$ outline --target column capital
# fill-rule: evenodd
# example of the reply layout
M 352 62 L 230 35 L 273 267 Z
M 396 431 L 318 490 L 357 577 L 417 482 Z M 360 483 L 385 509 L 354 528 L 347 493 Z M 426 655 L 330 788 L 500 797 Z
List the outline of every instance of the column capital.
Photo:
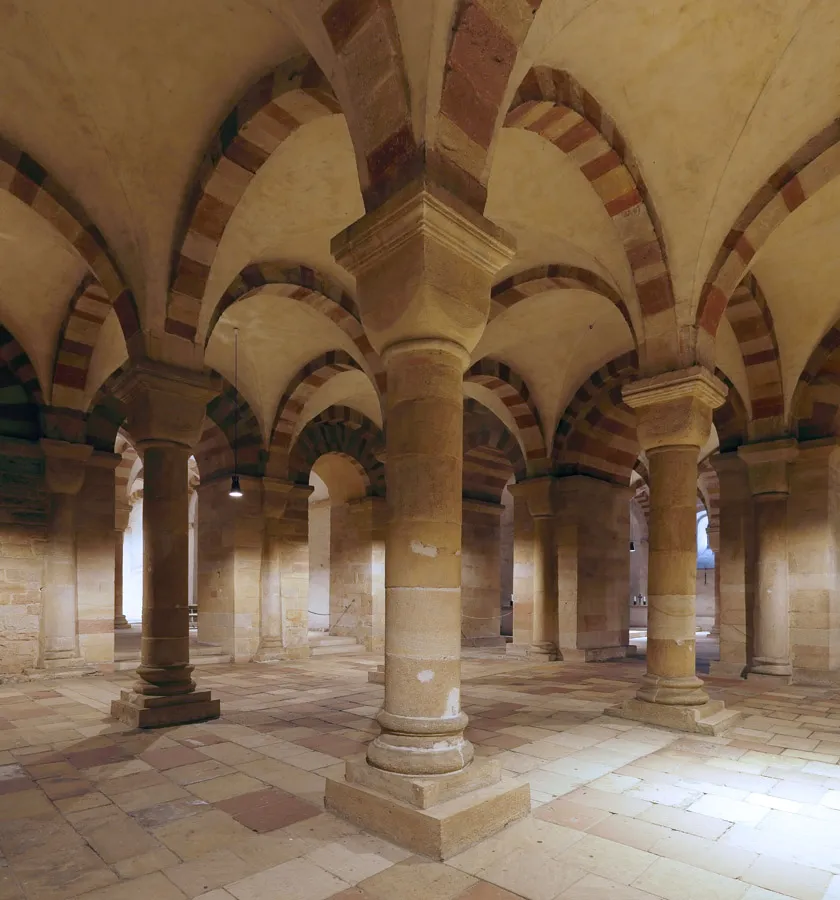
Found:
M 263 512 L 267 518 L 283 518 L 289 500 L 294 497 L 309 497 L 315 488 L 308 485 L 301 485 L 275 478 L 264 476 L 262 480 Z
M 743 445 L 738 448 L 737 453 L 747 466 L 750 488 L 754 497 L 781 495 L 787 495 L 789 491 L 788 464 L 797 457 L 799 450 L 798 443 L 792 438 Z
M 338 262 L 356 276 L 363 324 L 373 346 L 380 354 L 392 344 L 421 339 L 443 339 L 459 344 L 469 353 L 481 337 L 490 306 L 490 291 L 496 275 L 515 255 L 515 243 L 507 233 L 436 185 L 417 180 L 393 196 L 381 207 L 358 220 L 334 238 L 330 249 Z
M 76 495 L 80 490 L 84 481 L 86 467 L 93 452 L 92 445 L 73 443 L 51 439 L 42 438 L 40 443 L 45 459 L 45 472 L 47 487 L 50 492 L 54 493 Z
M 712 411 L 725 401 L 727 389 L 723 383 L 702 366 L 696 366 L 635 381 L 624 386 L 622 393 L 624 402 L 636 411 L 640 446 L 647 452 L 669 446 L 695 446 L 699 449 L 705 444 L 711 429 Z
M 91 468 L 101 468 L 115 470 L 123 458 L 120 454 L 94 450 L 87 461 L 87 466 Z
M 130 432 L 140 450 L 146 445 L 159 443 L 193 448 L 200 438 L 207 405 L 219 392 L 219 378 L 205 373 L 174 367 L 146 359 L 135 364 L 121 376 L 114 386 L 114 393 L 127 407 L 126 429 Z
M 547 518 L 556 515 L 557 498 L 556 496 L 558 479 L 553 476 L 538 476 L 515 483 L 509 487 L 509 492 L 517 499 L 524 499 L 532 518 Z

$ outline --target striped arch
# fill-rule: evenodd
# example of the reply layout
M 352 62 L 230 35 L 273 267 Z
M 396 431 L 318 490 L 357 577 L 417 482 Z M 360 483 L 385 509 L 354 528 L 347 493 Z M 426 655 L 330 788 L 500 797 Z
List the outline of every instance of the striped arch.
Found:
M 489 319 L 491 321 L 502 312 L 524 299 L 547 291 L 559 289 L 576 290 L 588 290 L 602 295 L 620 311 L 629 328 L 635 343 L 638 343 L 629 312 L 621 296 L 602 278 L 589 270 L 565 264 L 554 264 L 531 268 L 505 279 L 494 286 L 491 292 L 491 308 Z
M 41 435 L 41 413 L 43 405 L 43 396 L 36 372 L 28 356 L 19 343 L 5 327 L 0 326 L 0 435 L 36 441 Z
M 490 358 L 484 358 L 473 365 L 465 374 L 466 381 L 483 385 L 494 393 L 509 410 L 515 421 L 525 449 L 526 460 L 532 464 L 546 460 L 547 456 L 538 409 L 523 378 L 506 364 Z
M 812 353 L 798 380 L 794 395 L 792 407 L 793 427 L 800 440 L 834 436 L 840 434 L 840 341 L 840 320 L 828 330 Z
M 232 472 L 234 462 L 233 449 L 237 448 L 236 467 L 239 474 L 260 476 L 264 473 L 266 457 L 259 421 L 244 397 L 223 377 L 221 392 L 208 403 L 205 430 L 195 453 L 202 480 L 206 480 L 213 475 Z M 230 452 L 230 459 L 218 446 L 218 435 L 223 437 Z M 209 428 L 211 422 L 215 429 Z
M 113 394 L 113 387 L 125 372 L 125 367 L 119 366 L 103 383 L 92 400 L 90 411 L 86 416 L 83 440 L 98 450 L 114 453 L 119 432 L 125 421 L 127 413 L 124 404 Z
M 308 484 L 311 470 L 319 458 L 327 454 L 337 454 L 352 462 L 362 476 L 367 496 L 385 496 L 385 468 L 380 458 L 384 450 L 384 440 L 381 430 L 369 419 L 356 411 L 343 407 L 335 406 L 327 409 L 310 421 L 297 437 L 289 455 L 288 468 L 288 479 L 298 484 Z M 343 413 L 348 413 L 347 420 L 341 421 Z
M 720 452 L 726 452 L 735 449 L 748 440 L 748 415 L 743 399 L 733 383 L 720 369 L 715 369 L 715 375 L 728 387 L 726 399 L 722 405 L 713 411 L 712 416 L 715 429 L 717 433 Z
M 84 392 L 90 360 L 104 317 L 99 309 L 99 303 L 115 309 L 130 355 L 140 350 L 135 339 L 141 332 L 139 315 L 134 298 L 118 271 L 104 238 L 79 204 L 29 155 L 0 138 L 0 188 L 7 191 L 55 227 L 86 263 L 95 282 L 96 289 L 84 281 L 72 299 L 59 344 L 51 395 L 53 406 L 84 410 Z M 95 304 L 96 314 L 92 314 L 91 301 Z M 91 294 L 83 296 L 90 288 Z
M 735 291 L 726 309 L 726 316 L 736 336 L 744 363 L 749 386 L 752 421 L 759 429 L 777 434 L 782 425 L 784 413 L 784 400 L 780 356 L 771 313 L 757 280 L 752 274 L 747 274 Z
M 186 232 L 176 255 L 166 311 L 165 332 L 191 341 L 195 340 L 201 305 L 209 275 L 223 234 L 236 206 L 263 165 L 282 142 L 304 124 L 340 111 L 332 90 L 313 61 L 306 55 L 292 58 L 253 85 L 224 120 L 212 138 L 200 162 L 188 200 Z
M 706 457 L 698 466 L 698 488 L 703 500 L 704 505 L 708 514 L 710 527 L 717 527 L 719 523 L 720 499 L 720 489 L 718 475 L 711 463 L 710 458 Z
M 366 336 L 355 300 L 340 287 L 309 267 L 303 266 L 291 266 L 284 262 L 269 261 L 249 265 L 243 269 L 222 296 L 210 320 L 205 345 L 209 340 L 221 316 L 235 303 L 246 299 L 263 288 L 271 286 L 272 292 L 295 300 L 323 314 L 341 328 L 355 344 L 366 363 L 381 395 L 385 387 L 385 373 L 381 361 Z
M 637 370 L 637 356 L 631 352 L 617 358 L 595 372 L 578 390 L 567 407 L 558 425 L 552 451 L 552 465 L 560 475 L 583 474 L 629 486 L 638 459 L 640 450 L 636 434 L 636 417 L 632 410 L 623 403 L 622 386 Z
M 704 282 L 697 311 L 696 324 L 713 337 L 732 295 L 748 270 L 755 256 L 780 224 L 795 210 L 840 174 L 840 119 L 836 119 L 801 147 L 779 167 L 757 191 L 743 209 L 720 247 Z
M 272 428 L 270 442 L 270 462 L 273 468 L 279 466 L 284 470 L 287 466 L 287 460 L 300 419 L 300 415 L 306 403 L 315 392 L 319 388 L 339 373 L 353 369 L 360 370 L 358 363 L 348 354 L 340 350 L 334 350 L 317 357 L 304 366 L 292 379 L 279 403 L 276 417 Z
M 527 477 L 526 461 L 516 438 L 491 410 L 472 398 L 466 398 L 464 405 L 464 419 L 462 492 L 465 497 L 499 503 L 503 488 L 513 474 L 518 482 Z
M 506 127 L 519 127 L 537 133 L 571 157 L 599 196 L 623 243 L 632 272 L 643 317 L 647 318 L 674 309 L 675 302 L 667 264 L 666 247 L 661 225 L 637 162 L 615 123 L 602 108 L 596 99 L 579 85 L 569 73 L 538 66 L 528 72 L 515 96 L 505 122 Z

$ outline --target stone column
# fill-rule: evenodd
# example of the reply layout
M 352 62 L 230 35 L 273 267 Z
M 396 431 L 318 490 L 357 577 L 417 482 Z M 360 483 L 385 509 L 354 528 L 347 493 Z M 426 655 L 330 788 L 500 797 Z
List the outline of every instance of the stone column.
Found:
M 261 630 L 259 648 L 254 658 L 258 662 L 305 658 L 311 655 L 308 640 L 308 594 L 309 576 L 308 549 L 308 497 L 312 491 L 311 487 L 263 477 L 263 511 L 265 518 L 261 583 Z
M 124 548 L 124 533 L 127 526 L 131 508 L 125 503 L 118 503 L 115 509 L 115 528 L 114 532 L 115 548 L 115 602 L 114 629 L 130 629 L 130 624 L 125 617 L 123 607 L 123 588 L 124 578 L 123 574 L 124 562 L 123 554 Z
M 753 550 L 752 501 L 745 464 L 735 451 L 714 455 L 711 461 L 718 475 L 720 487 L 719 512 L 719 549 L 716 553 L 716 576 L 719 580 L 720 600 L 720 659 L 711 663 L 710 674 L 722 677 L 738 677 L 744 674 L 749 660 L 748 635 L 752 630 L 753 586 Z
M 503 508 L 500 504 L 463 497 L 462 550 L 461 561 L 462 583 L 462 607 L 461 638 L 464 646 L 478 647 L 505 646 L 505 641 L 501 634 L 500 547 L 501 516 Z
M 75 512 L 77 496 L 84 482 L 87 462 L 93 450 L 91 446 L 42 438 L 41 444 L 45 458 L 46 485 L 50 493 L 47 531 L 48 543 L 45 552 L 43 591 L 43 668 L 53 669 L 77 667 L 85 664 L 79 653 L 77 622 L 77 577 Z
M 613 711 L 624 717 L 686 731 L 713 733 L 728 723 L 722 701 L 710 701 L 696 672 L 695 643 L 696 561 L 696 504 L 697 458 L 710 433 L 712 410 L 724 402 L 726 387 L 705 369 L 699 366 L 648 378 L 624 386 L 624 402 L 636 411 L 639 442 L 648 457 L 650 476 L 650 511 L 647 670 L 636 696 Z
M 710 636 L 720 636 L 721 614 L 721 598 L 720 587 L 721 583 L 720 562 L 720 530 L 719 523 L 710 519 L 707 529 L 707 535 L 708 545 L 715 557 L 714 578 L 714 621 L 710 631 Z
M 788 468 L 798 453 L 797 443 L 792 438 L 741 446 L 737 452 L 747 465 L 754 506 L 755 562 L 755 594 L 752 673 L 789 677 L 792 673 L 790 639 L 790 611 L 787 534 L 787 500 L 789 491 Z
M 556 480 L 549 475 L 525 480 L 509 488 L 516 499 L 524 499 L 533 521 L 533 594 L 531 643 L 527 655 L 539 661 L 557 660 L 559 634 L 557 564 L 554 531 L 555 500 L 554 495 Z
M 124 402 L 127 410 L 126 426 L 144 460 L 143 547 L 144 568 L 141 661 L 132 691 L 123 691 L 120 699 L 112 702 L 111 715 L 132 727 L 151 727 L 187 723 L 220 716 L 219 701 L 211 700 L 209 691 L 197 691 L 191 676 L 194 667 L 189 664 L 188 579 L 189 554 L 188 535 L 189 497 L 188 464 L 192 449 L 200 438 L 207 402 L 217 393 L 208 376 L 146 360 L 131 367 L 114 387 L 115 394 Z
M 493 278 L 512 256 L 508 240 L 496 227 L 437 188 L 415 182 L 345 232 L 332 245 L 337 259 L 355 275 L 365 333 L 383 360 L 387 376 L 387 494 L 390 516 L 386 545 L 385 701 L 377 720 L 383 731 L 368 746 L 367 759 L 349 760 L 344 778 L 327 779 L 326 807 L 421 853 L 442 858 L 488 835 L 527 812 L 524 802 L 528 792 L 500 782 L 500 768 L 490 759 L 473 760 L 473 746 L 463 737 L 467 719 L 460 706 L 460 572 L 462 475 L 463 375 L 486 321 Z M 479 788 L 470 802 L 461 796 L 456 811 L 446 801 Z
M 507 644 L 506 652 L 514 656 L 526 656 L 532 640 L 532 627 L 533 593 L 535 584 L 533 555 L 534 551 L 533 520 L 528 509 L 527 501 L 523 496 L 515 494 L 513 485 L 509 489 L 512 493 L 514 506 L 513 541 L 513 641 Z

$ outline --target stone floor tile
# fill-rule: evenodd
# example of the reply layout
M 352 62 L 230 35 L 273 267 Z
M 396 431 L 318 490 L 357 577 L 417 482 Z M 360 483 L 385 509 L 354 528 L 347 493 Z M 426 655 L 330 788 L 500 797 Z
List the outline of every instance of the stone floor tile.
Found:
M 747 884 L 679 862 L 669 859 L 659 858 L 633 882 L 631 886 L 668 900 L 742 900 L 748 888 Z
M 229 765 L 235 765 L 243 763 L 252 762 L 261 758 L 259 753 L 233 742 L 224 742 L 200 748 L 199 754 L 203 755 Z
M 671 829 L 635 818 L 612 814 L 588 829 L 588 833 L 641 850 L 649 850 L 654 844 L 672 832 Z
M 187 796 L 153 806 L 140 809 L 130 813 L 132 818 L 143 827 L 150 830 L 161 826 L 208 810 L 212 808 L 208 803 L 192 796 Z
M 208 802 L 216 802 L 221 801 L 244 794 L 262 790 L 265 786 L 261 781 L 242 773 L 234 773 L 209 780 L 198 782 L 188 785 L 188 790 L 197 797 Z
M 113 799 L 114 804 L 126 812 L 132 812 L 184 797 L 190 797 L 189 792 L 177 785 L 165 780 L 163 784 L 143 788 L 118 794 Z
M 630 884 L 655 861 L 656 857 L 647 852 L 591 834 L 586 834 L 582 839 L 560 853 L 555 853 L 549 846 L 549 851 L 558 861 L 625 884 Z
M 202 895 L 211 890 L 242 879 L 254 873 L 257 869 L 230 850 L 220 849 L 204 855 L 192 861 L 178 864 L 177 857 L 164 873 L 168 879 L 178 887 L 186 897 L 191 898 Z
M 307 771 L 312 771 L 323 768 L 341 762 L 341 759 L 318 751 L 305 750 L 296 755 L 285 758 L 284 762 L 290 766 Z
M 721 819 L 735 823 L 757 824 L 768 814 L 769 810 L 741 801 L 729 799 L 706 794 L 689 806 L 688 811 Z
M 801 900 L 821 900 L 832 879 L 831 873 L 818 869 L 776 859 L 770 856 L 762 855 L 741 875 L 743 881 L 769 890 L 773 890 Z
M 196 750 L 186 747 L 177 745 L 169 748 L 148 750 L 139 757 L 153 768 L 160 770 L 166 770 L 172 768 L 204 762 L 206 758 Z
M 80 811 L 110 804 L 111 800 L 101 792 L 95 791 L 89 793 L 77 796 L 54 800 L 55 806 L 64 814 Z
M 579 788 L 567 795 L 566 799 L 583 805 L 613 813 L 634 817 L 639 815 L 651 807 L 651 802 L 624 794 L 619 794 L 601 791 L 588 786 Z
M 184 860 L 191 860 L 218 849 L 226 848 L 250 834 L 247 828 L 222 811 L 216 809 L 176 821 L 155 829 L 153 833 L 157 839 Z
M 555 900 L 650 900 L 656 896 L 633 887 L 615 882 L 597 875 L 588 874 L 561 893 Z
M 189 785 L 231 774 L 236 771 L 233 768 L 217 761 L 208 759 L 202 762 L 168 769 L 165 773 L 166 777 L 178 784 Z
M 91 849 L 82 847 L 66 854 L 51 855 L 48 866 L 39 856 L 30 856 L 12 865 L 13 872 L 23 888 L 28 900 L 62 900 L 107 886 L 113 886 L 117 881 L 117 876 Z
M 165 847 L 160 846 L 156 849 L 120 860 L 111 865 L 113 869 L 121 879 L 133 879 L 157 871 L 163 870 L 180 862 L 177 856 Z
M 110 886 L 85 894 L 82 900 L 184 900 L 185 894 L 181 891 L 161 873 L 157 872 L 128 881 Z
M 410 857 L 411 853 L 376 837 L 360 834 L 343 838 L 336 842 L 318 847 L 310 852 L 306 857 L 343 880 L 352 885 L 371 877 Z
M 0 803 L 0 822 L 3 822 L 54 815 L 55 809 L 44 793 L 37 789 L 18 791 L 12 795 L 7 795 L 7 799 Z
M 676 830 L 715 840 L 730 828 L 732 823 L 727 820 L 671 807 L 653 805 L 639 815 L 639 819 Z
M 595 763 L 587 762 L 584 758 L 571 756 L 550 762 L 543 767 L 547 771 L 574 779 L 581 783 L 593 780 L 607 774 L 611 771 L 610 767 Z
M 631 776 L 611 773 L 593 781 L 588 784 L 588 788 L 609 793 L 624 793 L 629 789 L 641 783 L 641 779 Z
M 660 784 L 650 784 L 642 783 L 626 792 L 623 796 L 675 807 L 685 808 L 702 797 L 702 791 L 692 791 L 676 786 Z
M 484 881 L 480 881 L 465 890 L 456 900 L 519 900 L 520 895 L 516 895 L 496 885 Z
M 114 806 L 101 807 L 72 814 L 71 818 L 74 827 L 98 855 L 107 863 L 112 864 L 124 859 L 158 849 L 160 845 L 152 836 L 133 819 Z
M 585 876 L 586 870 L 560 858 L 554 859 L 546 848 L 538 846 L 522 847 L 489 865 L 478 873 L 480 878 L 502 887 L 530 900 L 552 900 L 564 890 Z
M 342 881 L 309 860 L 298 857 L 275 867 L 227 885 L 226 889 L 238 900 L 278 900 L 278 890 L 282 884 L 282 900 L 323 900 L 348 887 L 347 883 Z
M 275 788 L 270 788 L 218 802 L 216 806 L 233 816 L 236 820 L 255 832 L 264 833 L 288 826 L 300 821 L 320 815 L 321 810 L 313 804 L 308 803 L 297 797 Z
M 603 819 L 608 817 L 610 812 L 583 805 L 562 797 L 541 806 L 535 815 L 539 819 L 582 831 L 586 831 Z
M 679 832 L 672 832 L 651 847 L 650 852 L 656 855 L 686 863 L 702 869 L 732 878 L 739 878 L 758 858 L 757 854 L 751 851 Z

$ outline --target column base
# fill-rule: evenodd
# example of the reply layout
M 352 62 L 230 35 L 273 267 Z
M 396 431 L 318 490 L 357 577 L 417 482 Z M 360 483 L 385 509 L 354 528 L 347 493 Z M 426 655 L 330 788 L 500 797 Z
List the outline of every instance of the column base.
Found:
M 461 646 L 469 648 L 486 648 L 503 647 L 507 643 L 504 637 L 500 636 L 472 637 L 462 637 Z
M 220 717 L 220 701 L 211 699 L 210 691 L 198 691 L 164 697 L 140 695 L 132 691 L 121 691 L 121 699 L 111 701 L 111 716 L 121 722 L 134 728 L 151 728 L 192 723 Z
M 790 662 L 773 661 L 765 659 L 764 660 L 756 658 L 750 668 L 750 673 L 763 675 L 787 677 L 791 677 L 793 672 L 792 666 Z
M 47 670 L 60 670 L 79 669 L 87 667 L 87 663 L 85 659 L 77 655 L 72 651 L 55 651 L 44 656 L 42 667 Z
M 519 658 L 523 659 L 527 657 L 529 649 L 527 645 L 510 642 L 506 644 L 506 655 L 515 658 Z
M 385 681 L 385 668 L 384 664 L 380 664 L 373 670 L 369 670 L 367 679 L 369 683 L 380 684 L 384 685 Z
M 125 615 L 115 616 L 114 623 L 114 629 L 129 629 L 133 626 L 127 621 Z
M 679 731 L 709 735 L 718 735 L 737 724 L 743 717 L 743 713 L 736 710 L 727 710 L 722 701 L 709 701 L 699 706 L 680 706 L 655 703 L 633 698 L 616 706 L 605 709 L 606 715 L 627 719 Z
M 288 647 L 283 646 L 281 639 L 273 639 L 269 638 L 262 640 L 252 662 L 267 663 L 283 661 L 306 659 L 311 656 L 311 648 L 307 645 Z
M 557 661 L 558 657 L 558 653 L 557 649 L 553 644 L 547 643 L 542 643 L 538 644 L 533 644 L 528 647 L 526 653 L 527 658 L 532 659 L 536 662 L 550 662 Z
M 500 763 L 492 759 L 477 759 L 461 771 L 441 776 L 403 776 L 370 767 L 363 756 L 347 759 L 345 776 L 327 777 L 324 808 L 363 828 L 420 854 L 439 860 L 446 859 L 489 837 L 508 825 L 525 817 L 530 811 L 530 789 L 528 784 L 500 778 Z

